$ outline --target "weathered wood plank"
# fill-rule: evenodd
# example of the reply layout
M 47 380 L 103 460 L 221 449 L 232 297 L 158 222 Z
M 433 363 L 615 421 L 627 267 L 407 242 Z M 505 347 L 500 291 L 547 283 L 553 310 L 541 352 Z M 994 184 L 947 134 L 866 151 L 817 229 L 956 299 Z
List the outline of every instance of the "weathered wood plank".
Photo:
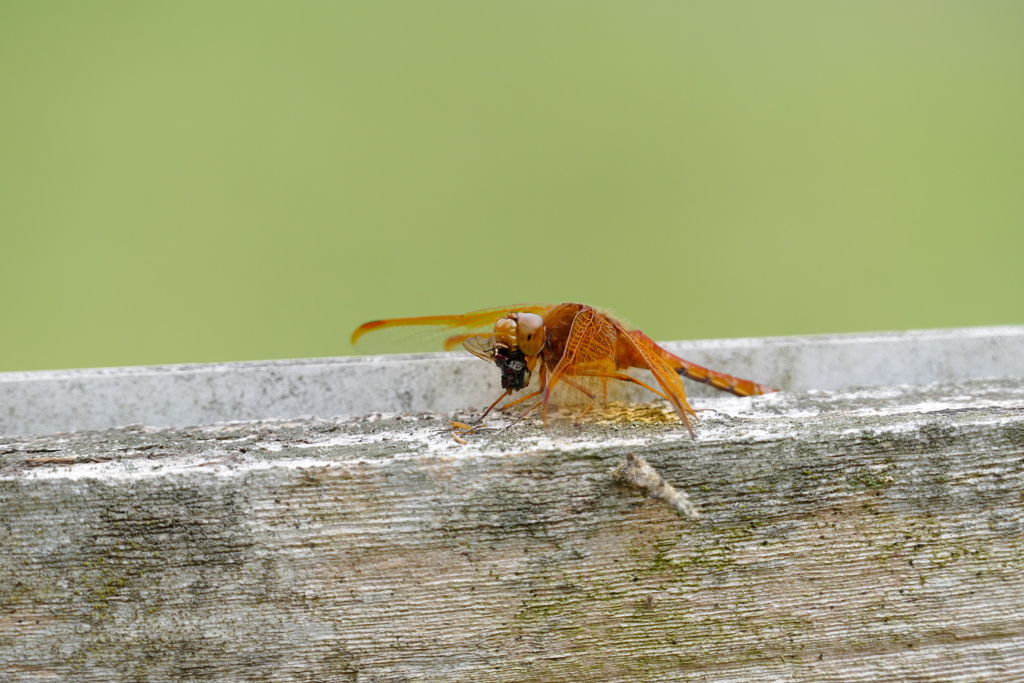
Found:
M 614 419 L 543 431 L 536 424 L 476 436 L 463 448 L 442 433 L 447 415 L 379 416 L 347 419 L 249 422 L 174 430 L 142 428 L 0 440 L 0 669 L 4 680 L 121 681 L 221 680 L 232 681 L 1015 681 L 1024 669 L 1024 382 L 995 380 L 834 393 L 816 392 L 696 401 L 706 408 L 695 443 L 659 408 L 631 412 L 636 421 Z M 608 472 L 638 452 L 701 510 L 694 522 L 612 480 Z

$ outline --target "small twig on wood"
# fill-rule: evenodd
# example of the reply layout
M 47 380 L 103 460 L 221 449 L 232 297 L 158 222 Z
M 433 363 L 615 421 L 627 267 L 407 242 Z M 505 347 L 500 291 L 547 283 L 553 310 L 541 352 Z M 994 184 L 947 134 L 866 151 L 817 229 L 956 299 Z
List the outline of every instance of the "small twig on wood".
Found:
M 696 519 L 700 516 L 697 509 L 685 493 L 676 489 L 670 484 L 642 457 L 630 452 L 622 464 L 612 469 L 609 473 L 612 479 L 626 484 L 641 491 L 650 497 L 661 501 L 683 516 L 689 519 Z
M 70 465 L 84 463 L 97 463 L 109 461 L 113 459 L 109 457 L 87 457 L 81 458 L 77 456 L 63 456 L 59 457 L 46 457 L 28 458 L 23 461 L 24 465 L 31 467 L 50 465 Z
M 495 431 L 495 428 L 477 424 L 472 425 L 454 420 L 450 422 L 450 434 L 457 443 L 465 445 L 469 442 L 463 437 L 470 434 L 479 434 L 484 431 Z M 441 431 L 448 431 L 446 430 L 438 430 Z
M 28 458 L 23 461 L 26 466 L 61 465 L 68 465 L 73 464 L 77 458 L 73 457 L 50 457 Z

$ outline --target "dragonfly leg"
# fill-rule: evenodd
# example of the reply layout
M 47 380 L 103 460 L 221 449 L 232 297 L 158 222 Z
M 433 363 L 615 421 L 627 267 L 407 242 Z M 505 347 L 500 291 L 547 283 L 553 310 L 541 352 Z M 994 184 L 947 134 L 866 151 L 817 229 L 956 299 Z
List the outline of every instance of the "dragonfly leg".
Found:
M 540 368 L 540 384 L 541 388 L 529 394 L 523 396 L 505 405 L 503 410 L 535 397 L 543 393 L 546 386 L 547 378 L 546 367 L 542 364 Z M 516 424 L 546 400 L 542 398 L 542 400 L 534 404 L 518 416 L 508 425 L 502 429 L 508 429 Z
M 618 380 L 633 383 L 643 387 L 664 399 L 668 400 L 666 395 L 662 392 L 650 386 L 642 381 L 623 373 L 599 373 L 589 374 L 587 376 L 599 377 Z
M 578 423 L 593 406 L 596 400 L 596 395 L 581 386 L 570 380 L 563 378 L 563 381 L 587 395 L 591 400 L 587 406 L 575 422 Z M 542 399 L 531 406 L 514 420 L 506 429 L 514 425 L 528 414 L 546 402 Z M 539 395 L 541 392 L 540 390 L 518 400 L 524 400 Z
M 518 416 L 508 425 L 503 429 L 508 429 L 516 424 L 532 411 L 543 403 L 543 401 L 538 401 L 531 406 L 525 411 Z M 536 392 L 534 395 L 540 392 Z
M 473 424 L 476 425 L 480 424 L 489 412 L 502 400 L 507 397 L 511 395 L 512 391 L 511 389 L 507 390 L 492 403 L 484 412 Z
M 579 384 L 567 378 L 563 378 L 563 381 L 570 386 L 584 393 L 590 400 L 590 401 L 575 421 L 575 424 L 579 424 L 596 402 L 596 395 Z
M 540 390 L 534 392 L 519 398 L 503 406 L 502 410 L 509 408 L 529 399 L 533 398 L 541 394 Z

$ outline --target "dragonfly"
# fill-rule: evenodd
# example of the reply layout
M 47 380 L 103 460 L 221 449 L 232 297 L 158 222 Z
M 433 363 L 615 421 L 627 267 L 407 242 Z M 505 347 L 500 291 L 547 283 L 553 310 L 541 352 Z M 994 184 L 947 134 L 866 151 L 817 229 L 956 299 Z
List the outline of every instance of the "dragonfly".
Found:
M 364 323 L 353 332 L 351 339 L 354 346 L 365 336 L 389 329 L 414 326 L 438 328 L 445 334 L 444 349 L 450 351 L 462 347 L 476 357 L 495 364 L 500 372 L 502 392 L 477 421 L 477 425 L 503 400 L 528 387 L 534 374 L 540 377 L 537 390 L 506 403 L 504 409 L 536 399 L 516 421 L 540 406 L 545 426 L 553 388 L 564 385 L 583 396 L 586 404 L 577 418 L 577 424 L 591 409 L 600 396 L 606 400 L 608 382 L 620 381 L 639 385 L 668 401 L 693 437 L 696 413 L 687 401 L 682 376 L 743 397 L 776 392 L 772 387 L 709 369 L 683 359 L 664 349 L 639 330 L 631 328 L 607 313 L 584 303 L 524 304 L 496 307 L 459 315 L 394 318 Z M 649 370 L 658 388 L 623 372 L 630 367 Z

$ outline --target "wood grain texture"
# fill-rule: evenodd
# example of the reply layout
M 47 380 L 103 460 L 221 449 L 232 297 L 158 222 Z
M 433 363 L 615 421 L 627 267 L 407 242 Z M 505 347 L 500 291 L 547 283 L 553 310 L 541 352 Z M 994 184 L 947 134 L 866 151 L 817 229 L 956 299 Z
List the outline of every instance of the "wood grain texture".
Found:
M 0 678 L 15 681 L 823 681 L 1016 681 L 1024 669 L 1024 381 L 992 380 L 834 393 L 817 392 L 706 400 L 695 443 L 663 407 L 611 409 L 581 427 L 520 425 L 509 431 L 475 435 L 462 447 L 443 432 L 448 415 L 430 414 L 236 423 L 171 430 L 137 428 L 0 440 Z M 692 522 L 608 476 L 634 451 L 701 509 Z

